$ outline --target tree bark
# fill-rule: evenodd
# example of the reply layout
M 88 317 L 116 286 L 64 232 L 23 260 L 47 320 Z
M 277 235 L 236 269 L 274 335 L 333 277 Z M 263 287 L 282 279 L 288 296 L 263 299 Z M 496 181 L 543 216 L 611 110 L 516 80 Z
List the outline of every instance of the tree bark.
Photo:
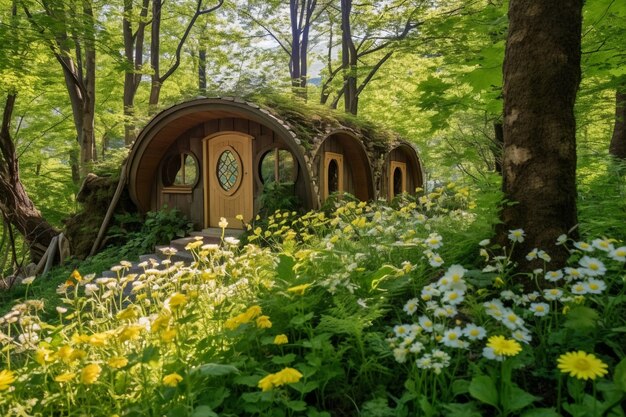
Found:
M 0 209 L 6 218 L 23 236 L 30 249 L 31 260 L 36 263 L 41 259 L 52 239 L 58 232 L 41 215 L 27 194 L 20 179 L 19 172 L 19 165 L 11 135 L 11 119 L 16 98 L 15 94 L 9 94 L 5 103 L 0 135 Z
M 609 153 L 616 158 L 623 160 L 626 160 L 626 85 L 621 85 L 616 91 L 616 99 L 615 122 L 609 149 Z
M 343 76 L 344 80 L 343 87 L 344 106 L 346 112 L 356 115 L 358 107 L 357 84 L 357 70 L 358 58 L 356 49 L 352 38 L 350 17 L 352 8 L 352 0 L 341 0 L 341 15 L 342 43 L 342 60 Z
M 494 164 L 495 170 L 498 174 L 502 175 L 502 157 L 503 151 L 504 135 L 503 126 L 501 122 L 496 122 L 493 124 L 495 137 L 494 141 L 490 146 L 494 159 Z
M 201 95 L 206 95 L 207 91 L 207 80 L 206 76 L 207 72 L 207 64 L 206 60 L 207 50 L 205 45 L 201 45 L 199 49 L 198 56 L 198 83 L 199 91 Z
M 581 50 L 582 0 L 563 0 L 559 2 L 547 2 L 543 0 L 511 0 L 509 6 L 509 29 L 504 62 L 504 110 L 503 189 L 506 199 L 512 203 L 505 206 L 501 213 L 502 224 L 498 228 L 497 241 L 510 247 L 511 243 L 507 238 L 508 230 L 522 228 L 526 234 L 525 241 L 516 244 L 513 258 L 524 271 L 536 266 L 524 258 L 535 247 L 546 250 L 552 258 L 550 269 L 562 268 L 569 255 L 565 247 L 556 245 L 556 238 L 573 230 L 577 223 L 576 200 L 576 152 L 574 104 L 581 76 L 580 64 Z

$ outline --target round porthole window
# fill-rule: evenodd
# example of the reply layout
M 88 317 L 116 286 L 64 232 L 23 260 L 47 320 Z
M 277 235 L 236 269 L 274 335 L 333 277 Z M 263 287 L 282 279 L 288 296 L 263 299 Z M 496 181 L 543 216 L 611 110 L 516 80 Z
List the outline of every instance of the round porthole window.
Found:
M 229 192 L 236 186 L 241 175 L 241 168 L 238 156 L 231 150 L 227 149 L 220 155 L 217 162 L 216 171 L 218 182 L 224 191 Z
M 167 159 L 163 166 L 162 173 L 162 182 L 164 187 L 193 187 L 197 182 L 199 175 L 198 164 L 194 156 L 188 153 L 173 154 Z

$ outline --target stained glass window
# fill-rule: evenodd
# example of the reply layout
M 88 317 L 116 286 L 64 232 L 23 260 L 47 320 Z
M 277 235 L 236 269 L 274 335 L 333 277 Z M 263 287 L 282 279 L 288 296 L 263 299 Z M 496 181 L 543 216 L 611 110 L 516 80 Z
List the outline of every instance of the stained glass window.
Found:
M 216 172 L 219 184 L 226 191 L 230 191 L 237 182 L 240 172 L 240 168 L 238 160 L 231 150 L 226 150 L 218 157 Z

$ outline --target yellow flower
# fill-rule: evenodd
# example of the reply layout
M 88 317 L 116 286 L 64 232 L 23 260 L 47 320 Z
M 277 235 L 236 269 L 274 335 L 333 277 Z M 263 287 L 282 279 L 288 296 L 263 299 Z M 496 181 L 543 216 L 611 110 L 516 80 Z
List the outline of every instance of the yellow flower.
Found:
M 113 357 L 109 359 L 107 363 L 110 367 L 115 368 L 121 368 L 127 365 L 128 363 L 128 359 L 124 357 Z
M 11 384 L 15 381 L 15 375 L 13 371 L 7 370 L 4 370 L 0 371 L 0 391 L 3 391 L 8 389 Z
M 273 343 L 277 345 L 287 344 L 288 342 L 288 337 L 284 334 L 280 334 L 276 336 Z
M 262 328 L 271 328 L 272 326 L 272 324 L 270 320 L 269 321 L 269 316 L 264 315 L 262 316 L 261 316 L 256 319 L 256 323 L 257 327 Z
M 268 391 L 274 388 L 287 384 L 295 383 L 299 381 L 303 376 L 300 372 L 293 368 L 285 368 L 277 373 L 268 375 L 260 380 L 258 383 L 258 387 L 264 391 Z
M 118 337 L 121 342 L 126 342 L 124 341 L 132 340 L 138 338 L 141 332 L 144 328 L 143 326 L 135 325 L 131 326 L 125 326 L 119 334 Z
M 585 380 L 589 379 L 593 380 L 599 376 L 601 377 L 608 373 L 606 364 L 592 354 L 587 353 L 583 351 L 578 351 L 576 352 L 569 352 L 561 355 L 558 359 L 558 368 L 564 373 L 569 373 L 570 376 Z
M 133 305 L 132 305 L 116 314 L 116 318 L 119 320 L 133 320 L 138 317 L 137 307 Z
M 169 342 L 173 341 L 177 334 L 177 333 L 176 329 L 172 329 L 168 328 L 168 329 L 164 331 L 161 335 L 161 340 L 166 343 L 171 343 Z
M 170 387 L 175 387 L 183 380 L 182 376 L 176 373 L 172 373 L 165 376 L 162 380 L 163 384 Z
M 255 318 L 260 315 L 261 315 L 262 311 L 261 307 L 257 305 L 252 305 L 254 306 L 249 307 L 247 311 L 244 313 L 245 317 L 249 321 Z
M 287 292 L 289 292 L 300 295 L 303 295 L 306 289 L 307 289 L 312 285 L 310 284 L 300 284 L 302 285 L 295 286 L 287 289 Z
M 45 365 L 48 361 L 49 362 L 53 361 L 53 358 L 52 351 L 48 349 L 44 348 L 38 348 L 35 354 L 35 361 L 41 365 Z
M 81 282 L 82 281 L 82 277 L 78 270 L 74 270 L 71 275 L 71 278 L 74 278 L 77 282 Z
M 107 342 L 108 336 L 108 334 L 104 333 L 95 333 L 90 336 L 89 335 L 88 343 L 92 346 L 105 346 Z
M 176 294 L 172 295 L 169 301 L 169 306 L 173 309 L 177 309 L 186 305 L 187 301 L 188 301 L 187 297 L 183 294 L 179 293 L 174 293 Z
M 86 385 L 94 384 L 98 379 L 100 375 L 102 368 L 97 364 L 93 363 L 84 367 L 81 373 L 81 382 Z
M 86 357 L 88 355 L 87 354 L 84 350 L 78 349 L 76 349 L 72 351 L 70 355 L 70 361 L 80 360 Z
M 168 315 L 159 315 L 153 322 L 151 326 L 151 332 L 153 333 L 157 333 L 161 330 L 166 328 L 168 325 L 171 317 Z
M 74 379 L 76 375 L 75 373 L 70 372 L 66 372 L 55 377 L 54 380 L 57 382 L 63 383 L 64 382 L 68 382 Z
M 72 360 L 72 353 L 75 352 L 73 348 L 67 345 L 63 345 L 65 346 L 60 347 L 56 353 L 56 357 L 62 361 L 66 363 L 70 363 Z
M 487 347 L 492 348 L 495 354 L 501 356 L 514 356 L 518 354 L 522 349 L 520 344 L 516 340 L 512 339 L 507 339 L 503 336 L 493 336 L 488 339 Z

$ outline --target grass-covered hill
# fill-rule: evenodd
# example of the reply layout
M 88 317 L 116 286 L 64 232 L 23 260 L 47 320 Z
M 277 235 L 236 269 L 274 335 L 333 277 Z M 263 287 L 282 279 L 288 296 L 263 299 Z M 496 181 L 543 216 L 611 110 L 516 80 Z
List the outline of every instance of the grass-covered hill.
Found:
M 525 232 L 512 229 L 508 248 L 498 247 L 488 242 L 496 205 L 475 198 L 487 198 L 471 189 L 451 184 L 424 195 L 387 204 L 344 201 L 325 212 L 297 213 L 276 212 L 264 226 L 250 225 L 246 243 L 224 240 L 221 245 L 189 244 L 197 260 L 191 266 L 165 260 L 159 264 L 144 263 L 143 274 L 128 274 L 125 260 L 113 267 L 117 278 L 104 278 L 82 271 L 66 272 L 53 297 L 30 296 L 42 283 L 25 281 L 18 298 L 0 320 L 0 415 L 31 416 L 385 416 L 624 416 L 623 404 L 626 397 L 626 301 L 623 271 L 626 255 L 624 243 L 601 236 L 578 241 L 561 238 L 572 254 L 568 268 L 552 270 L 549 255 L 538 248 L 527 256 L 542 259 L 544 267 L 526 275 L 516 274 L 508 258 Z

